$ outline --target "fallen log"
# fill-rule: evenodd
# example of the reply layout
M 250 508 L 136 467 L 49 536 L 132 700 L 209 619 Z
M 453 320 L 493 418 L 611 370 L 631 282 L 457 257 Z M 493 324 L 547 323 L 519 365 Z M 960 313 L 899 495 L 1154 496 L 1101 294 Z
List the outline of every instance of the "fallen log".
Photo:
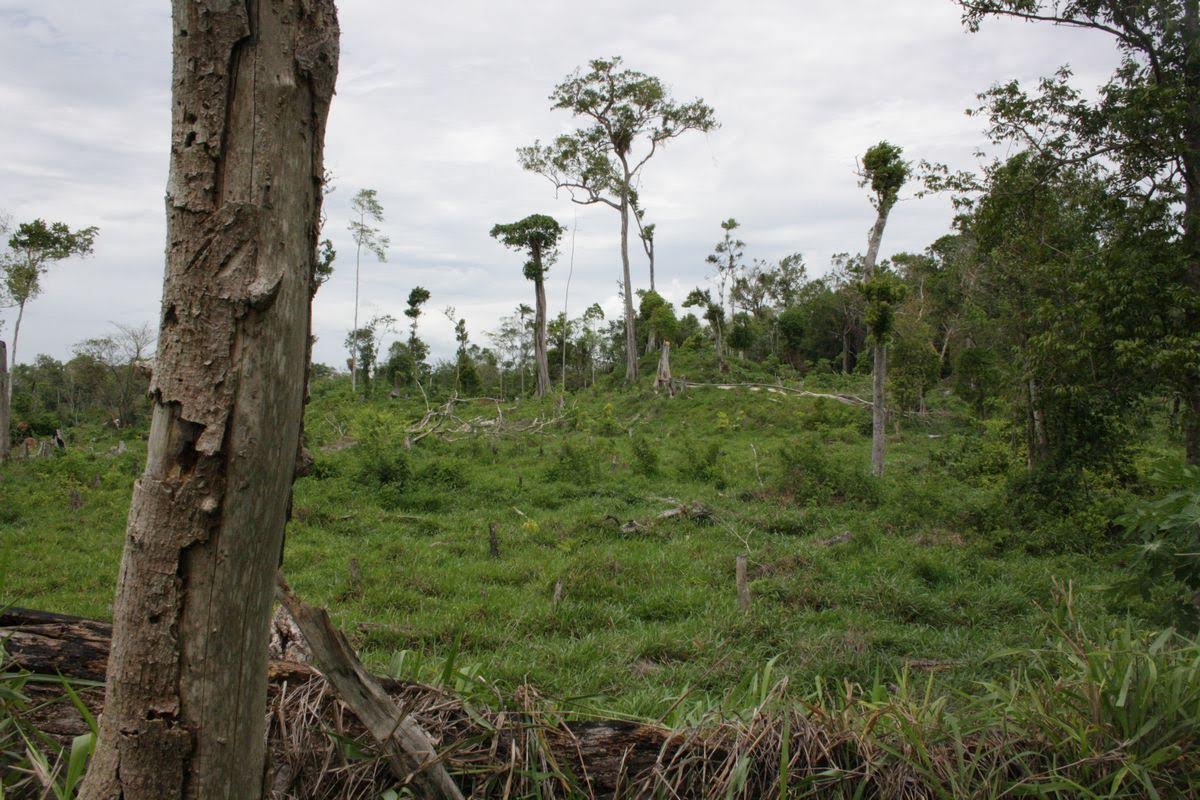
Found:
M 650 779 L 661 759 L 670 757 L 683 738 L 660 726 L 617 720 L 563 722 L 539 713 L 532 689 L 521 690 L 524 710 L 494 711 L 470 708 L 456 697 L 435 687 L 381 677 L 374 678 L 386 695 L 428 733 L 465 794 L 475 798 L 518 794 L 518 788 L 540 790 L 543 797 L 614 797 Z M 313 800 L 376 800 L 385 789 L 398 785 L 385 755 L 364 759 L 347 759 L 345 747 L 348 740 L 363 752 L 378 753 L 373 737 L 317 670 L 306 664 L 272 659 L 268 671 L 269 797 Z M 112 626 L 101 621 L 10 607 L 0 613 L 0 639 L 7 661 L 2 668 L 83 681 L 103 681 L 107 663 Z M 53 681 L 27 684 L 25 690 L 33 701 L 26 721 L 64 745 L 88 728 L 69 702 L 52 702 L 63 690 Z M 95 715 L 103 709 L 103 687 L 82 687 L 77 694 Z M 529 763 L 530 754 L 537 754 L 543 763 Z

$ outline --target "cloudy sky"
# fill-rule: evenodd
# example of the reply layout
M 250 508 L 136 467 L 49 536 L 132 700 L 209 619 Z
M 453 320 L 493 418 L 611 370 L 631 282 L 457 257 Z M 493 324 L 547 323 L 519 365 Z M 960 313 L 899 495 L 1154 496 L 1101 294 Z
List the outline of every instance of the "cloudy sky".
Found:
M 549 213 L 576 231 L 568 307 L 573 316 L 593 301 L 617 312 L 618 218 L 608 207 L 578 207 L 517 165 L 514 148 L 570 129 L 570 116 L 550 110 L 546 97 L 556 82 L 590 58 L 623 55 L 629 66 L 661 77 L 681 100 L 701 96 L 716 109 L 720 130 L 675 141 L 646 167 L 641 197 L 657 225 L 659 290 L 676 302 L 705 277 L 704 257 L 719 237 L 721 219 L 738 218 L 750 257 L 772 259 L 800 250 L 814 275 L 825 272 L 832 253 L 863 250 L 873 211 L 854 177 L 855 156 L 883 137 L 903 146 L 908 157 L 967 167 L 983 141 L 980 121 L 963 115 L 977 93 L 1000 79 L 1032 80 L 1067 62 L 1082 86 L 1093 87 L 1111 70 L 1117 54 L 1103 34 L 997 21 L 973 35 L 965 32 L 951 0 L 749 0 L 745 2 L 594 0 L 588 4 L 532 0 L 447 0 L 441 3 L 341 0 L 342 64 L 328 130 L 326 155 L 337 189 L 327 200 L 328 228 L 340 255 L 333 276 L 313 306 L 317 361 L 345 363 L 341 343 L 352 319 L 354 248 L 345 229 L 351 196 L 361 187 L 378 189 L 392 243 L 387 263 L 363 262 L 362 316 L 400 312 L 411 286 L 423 285 L 433 293 L 423 331 L 439 356 L 452 350 L 451 328 L 439 311 L 453 304 L 477 342 L 533 290 L 521 276 L 521 259 L 488 237 L 489 227 L 536 212 Z M 22 324 L 19 360 L 41 353 L 69 357 L 74 342 L 110 331 L 112 322 L 156 324 L 161 288 L 169 114 L 170 30 L 168 1 L 0 0 L 0 209 L 18 222 L 38 217 L 101 228 L 94 257 L 55 265 Z M 951 210 L 943 198 L 907 199 L 892 213 L 883 253 L 921 249 L 947 230 Z M 548 284 L 551 313 L 561 311 L 572 257 L 570 233 Z M 13 313 L 0 310 L 0 336 L 11 338 Z M 646 285 L 645 261 L 634 254 L 635 286 Z

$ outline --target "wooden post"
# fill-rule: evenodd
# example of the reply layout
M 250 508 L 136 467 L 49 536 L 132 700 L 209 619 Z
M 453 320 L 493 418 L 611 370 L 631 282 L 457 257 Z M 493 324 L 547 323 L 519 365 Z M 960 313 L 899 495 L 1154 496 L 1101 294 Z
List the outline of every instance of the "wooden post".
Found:
M 496 559 L 500 558 L 500 552 L 498 540 L 497 527 L 495 522 L 490 522 L 488 539 L 489 549 L 489 554 L 491 558 Z
M 7 346 L 5 342 L 0 341 L 0 462 L 8 460 L 10 453 L 10 420 L 9 383 L 10 379 L 8 371 Z
M 739 609 L 743 612 L 749 612 L 751 605 L 751 601 L 747 578 L 747 557 L 744 553 L 736 556 L 736 582 L 738 605 Z
M 665 388 L 671 398 L 675 394 L 670 367 L 670 341 L 664 340 L 661 345 L 660 358 L 655 383 L 655 390 L 666 387 Z

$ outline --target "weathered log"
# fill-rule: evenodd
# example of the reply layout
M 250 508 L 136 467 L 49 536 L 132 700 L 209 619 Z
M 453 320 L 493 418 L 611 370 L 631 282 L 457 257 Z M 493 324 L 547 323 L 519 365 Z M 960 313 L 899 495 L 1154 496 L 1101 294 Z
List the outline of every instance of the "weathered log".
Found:
M 302 633 L 312 652 L 313 659 L 340 697 L 366 727 L 386 755 L 394 775 L 401 780 L 411 779 L 413 787 L 424 797 L 463 800 L 463 795 L 447 771 L 428 735 L 407 712 L 401 711 L 383 689 L 378 680 L 367 672 L 343 634 L 331 622 L 325 609 L 306 604 L 295 595 L 280 573 L 277 580 L 282 603 Z
M 574 777 L 584 797 L 611 797 L 628 791 L 673 756 L 683 737 L 659 726 L 621 720 L 580 721 L 556 724 L 537 719 L 536 713 L 469 711 L 458 701 L 435 687 L 381 677 L 373 678 L 400 708 L 407 709 L 438 743 L 450 772 L 457 776 L 464 792 L 473 797 L 501 796 L 508 775 L 520 775 L 532 766 L 514 759 L 513 753 L 528 753 L 519 736 L 537 737 L 558 765 Z M 320 794 L 305 780 L 321 770 L 325 756 L 295 751 L 296 727 L 308 723 L 324 741 L 327 731 L 342 731 L 369 748 L 367 731 L 349 709 L 333 701 L 324 678 L 310 665 L 273 659 L 268 667 L 270 772 L 274 773 L 272 797 L 307 798 L 341 796 L 330 793 L 330 781 L 362 782 L 362 776 L 343 772 L 321 775 Z M 104 679 L 112 626 L 105 622 L 11 607 L 0 614 L 0 640 L 4 640 L 9 669 L 93 681 Z M 88 728 L 68 702 L 45 704 L 36 717 L 39 729 L 65 743 Z M 288 701 L 302 692 L 323 699 L 319 712 L 306 711 L 309 720 L 286 719 Z M 377 797 L 390 779 L 386 767 L 380 767 L 373 795 L 360 787 L 345 797 Z M 79 693 L 94 715 L 103 708 L 103 690 L 100 686 Z M 56 690 L 54 683 L 29 684 L 29 691 L 43 700 Z

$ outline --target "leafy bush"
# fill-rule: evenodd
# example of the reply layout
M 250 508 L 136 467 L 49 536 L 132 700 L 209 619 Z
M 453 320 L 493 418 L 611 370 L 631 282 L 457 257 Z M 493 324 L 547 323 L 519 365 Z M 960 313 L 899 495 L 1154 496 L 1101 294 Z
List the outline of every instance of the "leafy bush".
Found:
M 860 466 L 848 461 L 831 458 L 819 438 L 811 436 L 797 440 L 792 446 L 783 448 L 779 453 L 782 469 L 776 491 L 802 505 L 821 505 L 851 501 L 873 503 L 878 500 L 878 483 Z
M 354 451 L 358 458 L 358 475 L 364 482 L 402 487 L 410 480 L 412 471 L 409 457 L 403 446 L 403 429 L 393 416 L 379 411 L 365 410 L 354 422 L 354 436 L 359 442 Z
M 1183 629 L 1193 632 L 1200 628 L 1200 467 L 1182 466 L 1159 474 L 1154 479 L 1161 493 L 1157 498 L 1139 503 L 1117 521 L 1132 535 L 1141 539 L 1122 552 L 1129 578 L 1116 587 L 1126 594 L 1160 601 L 1155 604 Z
M 659 470 L 659 454 L 647 437 L 640 433 L 631 438 L 631 446 L 634 472 L 647 477 L 658 475 Z
M 414 477 L 421 483 L 455 489 L 467 486 L 466 466 L 463 461 L 454 459 L 432 461 L 419 469 Z
M 700 444 L 693 441 L 685 441 L 682 450 L 683 458 L 679 465 L 680 475 L 686 479 L 701 482 L 714 482 L 721 478 L 720 460 L 724 454 L 719 440 L 704 444 Z
M 599 467 L 596 461 L 584 450 L 573 446 L 568 442 L 564 441 L 556 454 L 555 459 L 546 469 L 546 476 L 548 480 L 569 483 L 592 483 L 599 477 Z

